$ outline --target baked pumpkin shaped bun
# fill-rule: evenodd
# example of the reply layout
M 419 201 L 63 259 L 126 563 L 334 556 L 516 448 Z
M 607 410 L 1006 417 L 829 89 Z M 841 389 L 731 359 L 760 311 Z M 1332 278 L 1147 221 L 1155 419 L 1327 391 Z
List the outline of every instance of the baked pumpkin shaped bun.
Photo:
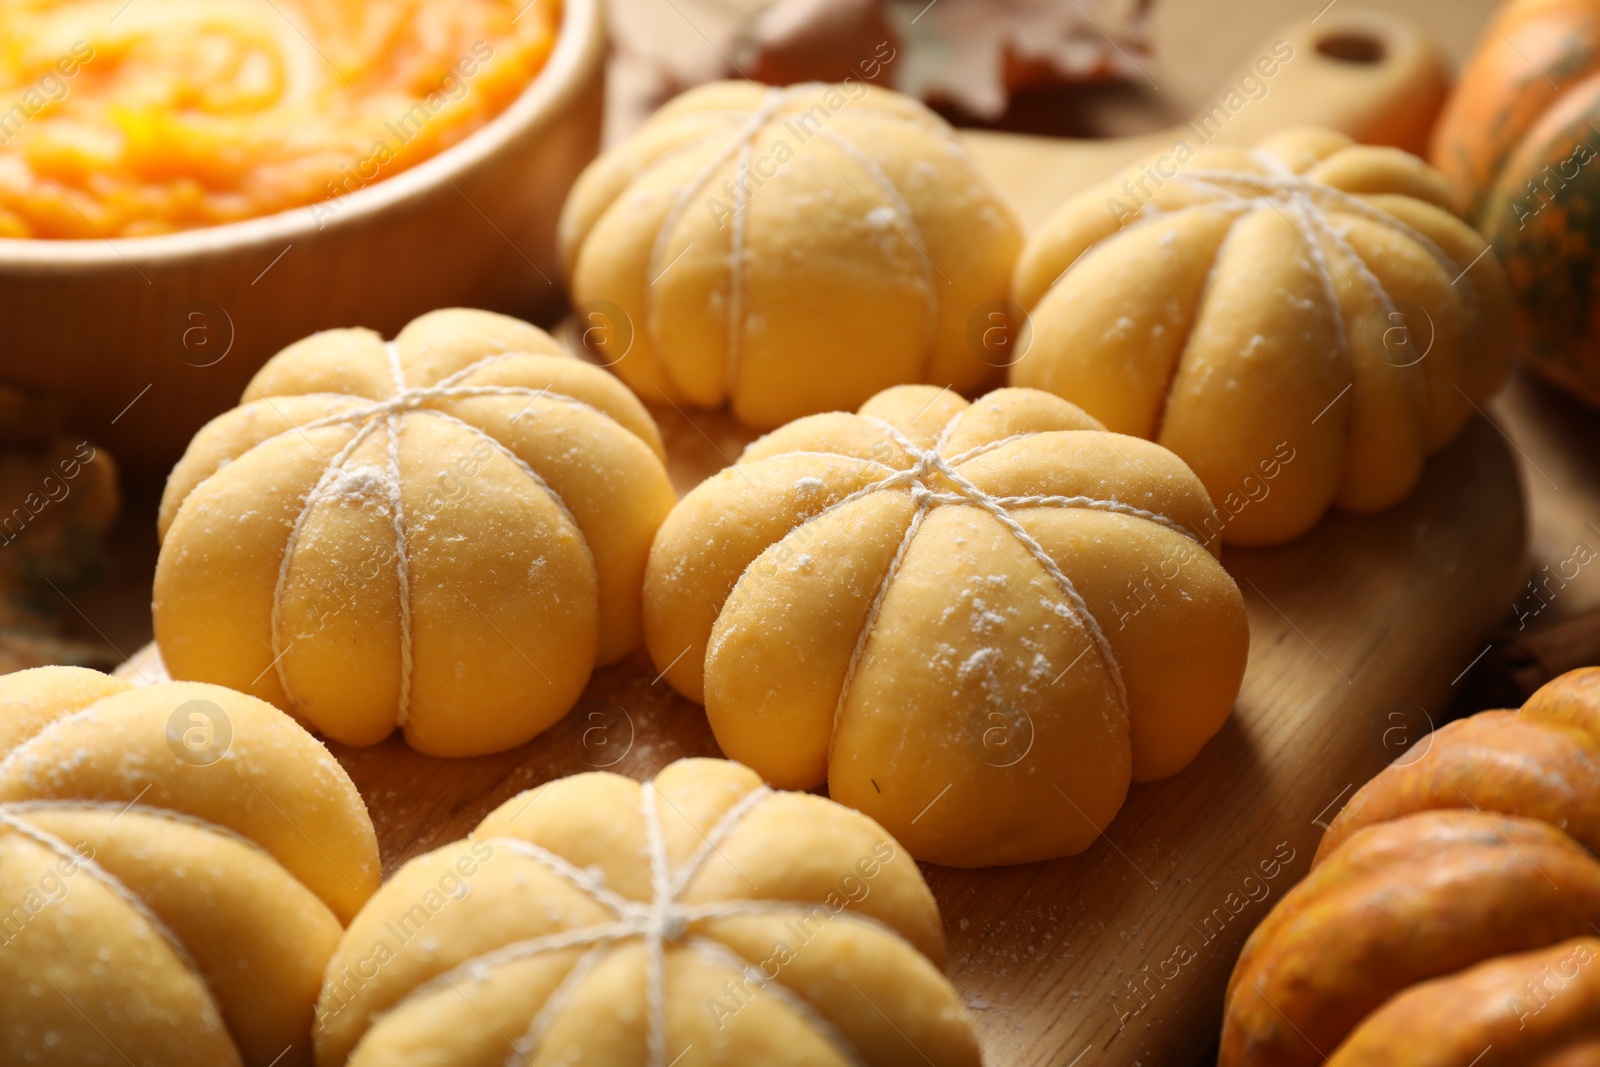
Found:
M 805 417 L 752 443 L 736 464 L 691 491 L 664 523 L 652 550 L 645 588 L 646 645 L 671 686 L 705 708 L 721 749 L 779 787 L 808 789 L 827 782 L 831 797 L 877 819 L 919 859 L 962 866 L 1016 863 L 1075 853 L 1089 846 L 1120 809 L 1130 782 L 1170 776 L 1185 767 L 1225 720 L 1239 692 L 1249 636 L 1241 593 L 1218 561 L 1214 511 L 1202 485 L 1175 455 L 1147 441 L 1108 433 L 1082 410 L 1040 390 L 1001 389 L 970 404 L 948 390 L 902 385 L 875 396 L 857 412 Z
M 213 685 L 168 682 L 143 688 L 81 667 L 43 667 L 0 677 L 0 1063 L 72 1066 L 129 1063 L 167 1067 L 304 1067 L 312 1062 L 313 1011 L 325 966 L 349 921 L 378 887 L 379 863 L 373 825 L 351 781 L 323 747 L 292 719 L 263 701 Z
M 1005 300 L 1023 236 L 1016 220 L 944 119 L 909 97 L 856 82 L 770 88 L 747 82 L 720 82 L 687 92 L 661 108 L 632 136 L 603 153 L 579 178 L 564 207 L 559 233 L 560 250 L 577 314 L 601 358 L 646 400 L 712 408 L 726 404 L 745 423 L 769 429 L 802 415 L 857 406 L 882 389 L 899 383 L 930 382 L 972 392 L 999 379 L 1001 365 L 967 337 L 972 317 Z
M 693 759 L 674 762 L 647 784 L 606 772 L 581 773 L 520 794 L 486 817 L 470 837 L 406 863 L 356 918 L 329 966 L 318 1010 L 317 1051 L 320 1067 L 502 1067 L 506 1064 L 580 1064 L 619 1067 L 730 1067 L 780 1063 L 803 1067 L 896 1067 L 913 1062 L 945 1067 L 975 1067 L 981 1060 L 968 1013 L 940 969 L 945 945 L 935 900 L 912 858 L 873 821 L 819 796 L 771 791 L 747 768 L 722 760 Z
M 1331 505 L 1359 514 L 1385 510 L 1411 493 L 1427 457 L 1450 443 L 1501 383 L 1509 366 L 1512 305 L 1505 273 L 1482 237 L 1452 213 L 1445 179 L 1420 160 L 1397 149 L 1358 145 L 1332 130 L 1300 129 L 1277 134 L 1252 149 L 1207 147 L 1191 155 L 1164 156 L 1068 200 L 1029 242 L 1017 265 L 1013 296 L 1030 317 L 1031 340 L 1011 370 L 1011 384 L 1050 390 L 1081 406 L 1112 430 L 1156 440 L 1187 461 L 1225 516 L 1224 542 L 1245 545 L 1279 544 L 1309 530 Z
M 253 378 L 242 404 L 202 428 L 170 476 L 160 511 L 161 548 L 154 585 L 154 625 L 162 656 L 173 677 L 225 684 L 268 700 L 342 743 L 371 746 L 401 727 L 410 745 L 431 755 L 459 756 L 501 751 L 526 741 L 559 720 L 575 702 L 595 666 L 619 660 L 641 641 L 640 587 L 651 538 L 674 501 L 658 430 L 640 402 L 612 375 L 578 360 L 541 330 L 506 316 L 457 308 L 423 315 L 387 343 L 369 329 L 320 332 L 276 354 Z

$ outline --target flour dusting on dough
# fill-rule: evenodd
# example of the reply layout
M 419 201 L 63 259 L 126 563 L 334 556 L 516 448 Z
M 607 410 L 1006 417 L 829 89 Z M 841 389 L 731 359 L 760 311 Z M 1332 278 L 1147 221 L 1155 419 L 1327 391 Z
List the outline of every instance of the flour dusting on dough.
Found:
M 387 476 L 385 471 L 371 464 L 343 469 L 335 475 L 327 489 L 326 496 L 337 503 L 360 506 L 370 501 L 381 504 L 387 497 Z

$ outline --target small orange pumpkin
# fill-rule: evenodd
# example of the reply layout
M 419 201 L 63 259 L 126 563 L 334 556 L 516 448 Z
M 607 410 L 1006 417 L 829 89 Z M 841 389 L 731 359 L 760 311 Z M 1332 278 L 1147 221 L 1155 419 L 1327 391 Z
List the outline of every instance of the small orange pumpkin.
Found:
M 1600 1062 L 1600 970 L 1600 938 L 1585 937 L 1526 953 L 1491 960 L 1454 975 L 1420 984 L 1396 996 L 1369 1017 L 1331 1059 L 1336 1064 L 1360 1063 L 1372 1067 L 1454 1067 L 1478 1061 L 1479 1066 L 1508 1062 L 1541 1067 L 1589 1067 Z M 1540 1049 L 1523 1058 L 1516 1050 L 1492 1059 L 1496 1047 L 1509 1050 Z
M 1595 0 L 1512 0 L 1495 13 L 1495 26 L 1486 29 L 1434 132 L 1429 158 L 1452 184 L 1466 218 L 1488 238 L 1507 271 L 1518 306 L 1516 348 L 1532 370 L 1590 404 L 1600 406 L 1600 3 Z
M 1593 850 L 1600 848 L 1600 667 L 1565 674 L 1538 691 L 1519 711 L 1489 711 L 1443 727 L 1364 786 L 1331 823 L 1309 873 L 1261 923 L 1242 952 L 1227 990 L 1220 1067 L 1296 1067 L 1405 1064 L 1409 1067 L 1488 1067 L 1515 1064 L 1561 1067 L 1600 1060 L 1600 867 Z

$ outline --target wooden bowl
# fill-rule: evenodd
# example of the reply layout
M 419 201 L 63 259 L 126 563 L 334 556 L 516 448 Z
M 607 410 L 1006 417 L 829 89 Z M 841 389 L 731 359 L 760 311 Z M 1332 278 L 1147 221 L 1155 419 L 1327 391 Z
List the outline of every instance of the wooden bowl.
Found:
M 432 159 L 334 201 L 235 223 L 159 236 L 103 240 L 0 240 L 0 380 L 42 394 L 40 402 L 59 406 L 65 426 L 111 449 L 128 466 L 160 469 L 172 464 L 204 421 L 235 405 L 254 370 L 284 345 L 320 329 L 361 324 L 391 334 L 416 314 L 442 306 L 463 305 L 498 309 L 529 318 L 550 317 L 562 304 L 554 236 L 557 217 L 569 187 L 598 150 L 603 103 L 604 31 L 600 0 L 564 0 L 563 24 L 546 67 L 504 113 Z

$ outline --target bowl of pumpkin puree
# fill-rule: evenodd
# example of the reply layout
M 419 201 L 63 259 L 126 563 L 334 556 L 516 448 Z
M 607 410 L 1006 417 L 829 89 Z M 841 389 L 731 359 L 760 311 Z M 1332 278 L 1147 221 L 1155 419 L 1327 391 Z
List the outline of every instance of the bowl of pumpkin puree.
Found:
M 361 324 L 389 333 L 417 314 L 441 306 L 470 305 L 546 319 L 559 305 L 553 232 L 564 194 L 599 146 L 604 42 L 600 0 L 0 0 L 0 316 L 11 336 L 0 360 L 0 378 L 62 409 L 67 423 L 95 432 L 132 465 L 157 468 L 173 460 L 203 421 L 233 405 L 255 369 L 282 345 L 320 329 Z

